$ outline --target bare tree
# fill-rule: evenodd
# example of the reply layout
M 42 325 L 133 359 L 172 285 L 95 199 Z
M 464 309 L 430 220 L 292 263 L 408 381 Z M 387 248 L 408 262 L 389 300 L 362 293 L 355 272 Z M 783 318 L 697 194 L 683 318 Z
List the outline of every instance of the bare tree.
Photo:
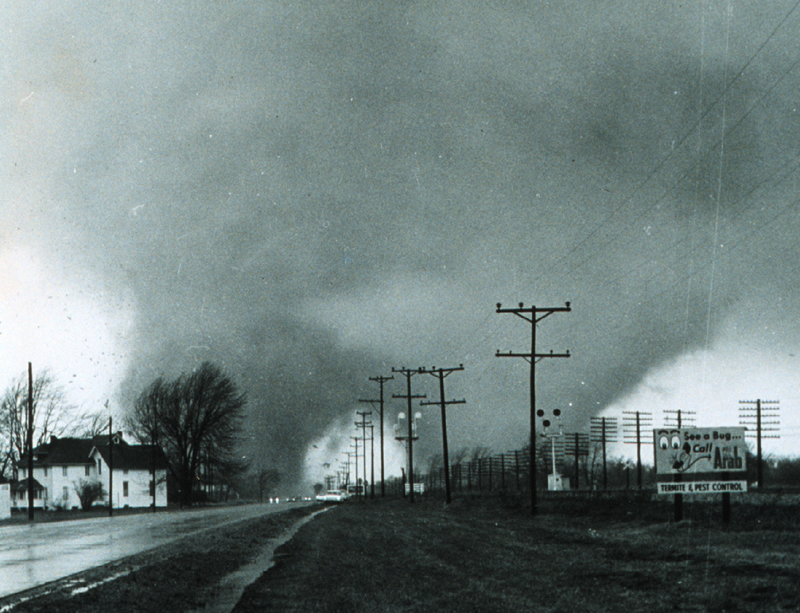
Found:
M 427 469 L 429 474 L 433 474 L 440 470 L 443 466 L 443 454 L 440 453 L 429 456 L 427 463 Z
M 450 453 L 450 466 L 457 466 L 464 462 L 469 454 L 469 449 L 466 447 L 462 447 Z
M 602 462 L 603 456 L 603 443 L 599 441 L 593 441 L 590 445 L 587 456 L 584 463 L 584 476 L 585 480 L 589 485 L 590 489 L 599 489 L 599 486 L 602 486 L 603 477 L 602 470 L 603 466 Z
M 62 436 L 71 434 L 80 428 L 83 416 L 78 413 L 75 407 L 66 402 L 63 390 L 55 381 L 47 370 L 39 373 L 33 381 L 32 390 L 34 446 L 47 442 L 50 435 Z M 28 397 L 28 376 L 24 373 L 11 382 L 0 398 L 0 452 L 2 456 L 0 463 L 0 475 L 4 475 L 8 471 L 16 479 L 16 464 L 26 448 Z
M 127 425 L 139 440 L 154 443 L 164 449 L 170 470 L 180 485 L 180 497 L 182 504 L 191 504 L 202 461 L 214 464 L 230 461 L 239 442 L 241 425 L 246 398 L 245 394 L 239 392 L 233 380 L 218 367 L 210 362 L 204 362 L 198 368 L 171 381 L 160 377 L 141 393 L 127 419 Z
M 78 423 L 75 428 L 75 435 L 84 438 L 91 438 L 106 434 L 108 430 L 109 420 L 109 416 L 108 412 L 104 413 L 98 413 L 86 412 L 78 416 Z M 108 403 L 106 403 L 106 410 L 108 407 Z
M 474 447 L 468 452 L 470 457 L 470 462 L 477 463 L 477 461 L 483 459 L 490 458 L 493 454 L 491 449 L 487 447 L 478 445 Z

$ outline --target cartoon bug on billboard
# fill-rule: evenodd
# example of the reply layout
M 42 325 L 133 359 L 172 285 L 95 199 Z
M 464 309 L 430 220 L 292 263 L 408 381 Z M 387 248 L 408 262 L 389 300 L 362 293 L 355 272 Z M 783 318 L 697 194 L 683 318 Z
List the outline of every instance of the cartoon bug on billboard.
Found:
M 654 430 L 655 465 L 657 474 L 679 474 L 740 472 L 746 469 L 746 448 L 744 428 L 693 428 L 673 429 L 663 428 Z

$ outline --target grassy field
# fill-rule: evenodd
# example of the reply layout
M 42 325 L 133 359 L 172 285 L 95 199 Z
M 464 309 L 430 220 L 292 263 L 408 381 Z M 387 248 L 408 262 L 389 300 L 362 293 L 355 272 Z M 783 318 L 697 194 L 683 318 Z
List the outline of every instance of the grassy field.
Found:
M 574 499 L 544 500 L 541 514 L 534 519 L 522 509 L 493 498 L 459 498 L 446 509 L 439 500 L 418 500 L 414 505 L 402 500 L 350 501 L 320 515 L 279 551 L 277 566 L 248 588 L 235 611 L 242 613 L 271 610 L 296 611 L 649 611 L 761 611 L 800 610 L 800 534 L 796 529 L 798 506 L 780 510 L 772 503 L 770 512 L 735 507 L 731 526 L 721 526 L 715 505 L 687 504 L 687 521 L 671 522 L 672 506 L 666 502 L 611 499 Z

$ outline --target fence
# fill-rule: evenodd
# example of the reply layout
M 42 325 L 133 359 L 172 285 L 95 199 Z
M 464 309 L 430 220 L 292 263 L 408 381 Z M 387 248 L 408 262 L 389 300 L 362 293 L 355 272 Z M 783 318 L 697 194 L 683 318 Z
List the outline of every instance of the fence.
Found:
M 530 450 L 526 448 L 483 457 L 476 457 L 470 460 L 450 461 L 450 478 L 451 492 L 455 494 L 472 492 L 519 493 L 529 491 Z M 638 487 L 636 468 L 629 463 L 617 460 L 610 462 L 608 473 L 604 476 L 601 457 L 590 458 L 588 454 L 582 452 L 576 456 L 556 451 L 556 462 L 559 472 L 565 477 L 570 477 L 569 483 L 572 490 L 631 489 Z M 424 484 L 425 492 L 443 492 L 445 488 L 444 468 L 440 466 L 426 472 L 415 471 L 414 482 Z M 537 489 L 546 489 L 548 475 L 552 473 L 553 459 L 550 444 L 537 450 Z M 402 479 L 387 480 L 387 491 L 397 495 L 402 495 Z M 650 467 L 645 467 L 644 487 L 654 487 L 654 476 Z

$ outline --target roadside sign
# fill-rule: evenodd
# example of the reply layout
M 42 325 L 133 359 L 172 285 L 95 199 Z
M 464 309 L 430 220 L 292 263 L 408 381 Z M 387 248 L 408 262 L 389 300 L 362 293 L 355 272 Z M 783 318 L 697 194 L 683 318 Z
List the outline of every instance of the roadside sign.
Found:
M 669 482 L 661 482 L 657 483 L 659 494 L 703 494 L 732 493 L 747 492 L 747 480 L 735 481 L 728 481 L 720 480 L 718 481 L 691 481 Z
M 656 473 L 660 475 L 706 474 L 719 475 L 730 472 L 742 472 L 746 470 L 746 446 L 743 426 L 729 428 L 694 428 L 672 429 L 666 428 L 654 429 L 654 441 Z
M 718 428 L 666 428 L 654 429 L 654 450 L 658 494 L 676 494 L 676 500 L 683 494 L 727 494 L 747 491 L 747 482 L 743 474 L 746 469 L 746 445 L 744 427 Z

